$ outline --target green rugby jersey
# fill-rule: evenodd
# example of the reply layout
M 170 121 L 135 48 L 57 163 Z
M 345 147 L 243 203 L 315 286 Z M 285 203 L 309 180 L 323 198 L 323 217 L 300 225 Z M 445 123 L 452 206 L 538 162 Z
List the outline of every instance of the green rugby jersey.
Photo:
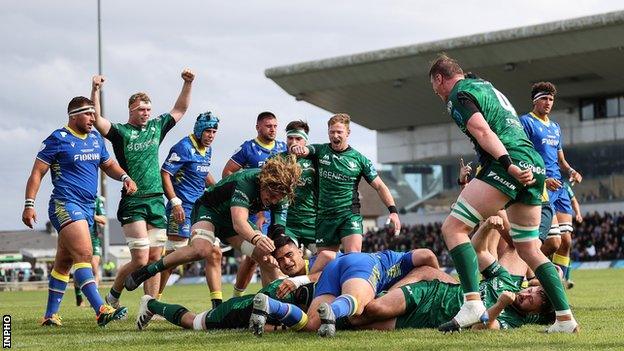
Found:
M 472 142 L 479 157 L 480 164 L 485 164 L 494 161 L 493 157 L 483 150 L 476 140 L 467 129 L 467 124 L 472 115 L 473 111 L 462 104 L 462 101 L 469 100 L 473 102 L 481 113 L 491 129 L 498 137 L 511 154 L 512 149 L 533 148 L 533 145 L 528 138 L 514 108 L 505 96 L 489 82 L 481 79 L 462 79 L 455 84 L 448 98 L 447 105 L 447 110 L 462 132 L 468 136 Z
M 262 202 L 260 195 L 259 175 L 262 169 L 254 169 L 244 169 L 234 173 L 221 180 L 216 184 L 208 188 L 198 200 L 202 206 L 210 208 L 223 222 L 232 223 L 230 207 L 243 207 L 248 209 L 250 214 L 255 214 L 260 211 L 271 210 L 272 223 L 285 226 L 288 204 L 286 199 L 273 206 L 265 207 Z
M 96 199 L 95 204 L 94 215 L 101 215 L 106 216 L 106 213 L 105 204 L 102 196 L 97 196 Z M 97 237 L 100 233 L 99 224 L 94 220 L 93 224 L 90 228 L 90 233 L 92 237 Z
M 362 177 L 370 184 L 378 175 L 375 168 L 371 161 L 359 152 L 351 147 L 339 152 L 333 150 L 329 144 L 313 144 L 308 146 L 310 153 L 307 158 L 313 160 L 317 166 L 318 188 L 318 217 L 333 218 L 345 212 L 359 213 L 360 205 L 358 189 L 359 182 Z
M 145 127 L 137 127 L 127 123 L 123 124 L 119 123 L 112 124 L 110 130 L 106 136 L 112 143 L 115 155 L 120 165 L 133 180 L 136 184 L 138 189 L 134 194 L 130 195 L 123 194 L 123 196 L 143 197 L 163 193 L 160 172 L 160 165 L 158 157 L 158 153 L 159 147 L 165 136 L 176 123 L 174 118 L 168 113 L 153 119 L 150 119 Z
M 316 191 L 316 168 L 313 161 L 309 159 L 301 158 L 297 161 L 302 170 L 302 173 L 297 187 L 295 191 L 295 197 L 293 203 L 290 204 L 288 208 L 287 227 L 290 227 L 289 223 L 300 223 L 301 221 L 315 219 L 317 210 L 316 205 L 317 196 Z M 281 157 L 288 157 L 288 152 L 277 154 Z

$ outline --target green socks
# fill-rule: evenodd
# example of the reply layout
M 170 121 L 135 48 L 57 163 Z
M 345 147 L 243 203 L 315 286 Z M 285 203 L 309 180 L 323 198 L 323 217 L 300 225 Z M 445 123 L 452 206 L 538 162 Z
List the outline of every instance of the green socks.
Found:
M 550 262 L 546 262 L 535 269 L 535 276 L 538 278 L 548 297 L 557 311 L 564 311 L 569 310 L 569 304 L 562 284 L 557 271 L 553 264 Z
M 183 306 L 175 304 L 169 304 L 161 302 L 155 299 L 153 299 L 148 302 L 147 306 L 149 311 L 155 314 L 158 314 L 162 316 L 168 321 L 178 326 L 182 326 L 181 321 L 184 314 L 189 311 Z
M 156 274 L 165 270 L 165 267 L 164 262 L 162 257 L 161 259 L 147 266 L 147 270 L 152 276 Z
M 449 251 L 452 258 L 461 283 L 464 294 L 471 293 L 479 293 L 479 270 L 477 256 L 475 251 L 470 241 L 457 246 Z

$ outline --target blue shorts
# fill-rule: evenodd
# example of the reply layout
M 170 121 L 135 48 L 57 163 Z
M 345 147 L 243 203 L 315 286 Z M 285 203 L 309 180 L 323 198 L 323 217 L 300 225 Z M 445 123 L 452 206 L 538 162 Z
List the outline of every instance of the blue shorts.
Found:
M 181 224 L 176 223 L 171 214 L 172 207 L 168 203 L 166 209 L 167 225 L 167 235 L 173 235 L 178 236 L 184 238 L 190 238 L 191 219 L 191 215 L 193 204 L 182 203 L 182 206 L 184 210 L 185 216 L 185 221 Z
M 263 235 L 267 236 L 269 226 L 271 223 L 271 212 L 269 211 L 264 211 L 265 219 L 266 219 L 264 225 L 260 229 Z M 257 215 L 255 214 L 249 216 L 249 221 L 255 224 L 257 219 Z
M 369 281 L 373 290 L 377 285 L 381 268 L 379 262 L 373 255 L 364 253 L 349 253 L 341 256 L 330 262 L 323 270 L 315 287 L 314 297 L 326 294 L 337 296 L 341 295 L 342 285 L 350 279 L 359 278 Z
M 562 187 L 555 191 L 548 190 L 549 199 L 552 208 L 555 213 L 565 213 L 574 216 L 574 213 L 571 204 L 571 200 L 568 193 L 563 185 Z
M 389 250 L 385 250 L 374 254 L 378 257 L 381 267 L 380 275 L 377 286 L 377 292 L 388 290 L 393 285 L 408 274 L 414 267 L 412 259 L 412 252 L 398 252 Z
M 59 234 L 63 227 L 72 222 L 80 220 L 86 220 L 89 228 L 93 225 L 94 221 L 95 199 L 92 205 L 87 206 L 74 202 L 69 202 L 61 200 L 51 199 L 49 203 L 48 212 L 50 221 Z

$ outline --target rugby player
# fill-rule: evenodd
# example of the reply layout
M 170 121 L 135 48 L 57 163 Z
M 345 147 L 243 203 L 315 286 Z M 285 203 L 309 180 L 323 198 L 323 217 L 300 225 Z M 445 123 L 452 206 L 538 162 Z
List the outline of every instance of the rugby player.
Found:
M 267 283 L 278 278 L 279 272 L 277 265 L 270 255 L 275 248 L 272 240 L 260 233 L 255 224 L 248 220 L 249 215 L 269 209 L 273 218 L 273 231 L 283 231 L 288 203 L 294 196 L 294 192 L 299 180 L 301 169 L 294 158 L 270 158 L 261 169 L 243 170 L 221 180 L 215 186 L 211 187 L 195 202 L 191 216 L 191 237 L 189 245 L 177 250 L 154 263 L 145 266 L 129 275 L 125 282 L 125 287 L 130 291 L 134 290 L 143 282 L 161 271 L 186 263 L 209 257 L 214 249 L 219 249 L 215 244 L 215 238 L 225 241 L 246 255 L 251 256 L 258 261 L 263 272 L 263 279 L 268 279 Z
M 582 182 L 582 175 L 571 167 L 565 158 L 563 150 L 562 131 L 558 123 L 548 117 L 552 109 L 557 91 L 555 85 L 549 82 L 539 82 L 532 85 L 531 96 L 533 103 L 533 110 L 519 118 L 527 135 L 544 161 L 546 170 L 546 185 L 551 206 L 555 214 L 553 221 L 559 227 L 561 239 L 558 248 L 553 247 L 556 251 L 553 255 L 553 262 L 561 268 L 566 276 L 570 261 L 571 236 L 573 231 L 572 220 L 574 213 L 569 195 L 564 186 L 565 180 L 561 172 L 568 174 L 568 179 L 572 184 Z
M 37 218 L 34 206 L 36 196 L 43 178 L 50 168 L 53 189 L 48 208 L 49 219 L 59 234 L 54 265 L 50 275 L 47 306 L 41 326 L 61 326 L 61 320 L 57 313 L 69 280 L 69 273 L 73 266 L 75 280 L 96 313 L 98 325 L 103 326 L 112 321 L 124 317 L 127 313 L 127 308 L 118 306 L 114 308 L 104 303 L 97 289 L 92 268 L 92 250 L 89 228 L 93 223 L 94 207 L 97 195 L 98 175 L 98 168 L 114 179 L 123 181 L 124 190 L 132 195 L 136 190 L 136 184 L 114 160 L 110 158 L 101 135 L 92 129 L 95 119 L 95 111 L 99 106 L 86 97 L 78 96 L 70 101 L 67 109 L 69 118 L 66 126 L 56 130 L 43 141 L 27 183 L 25 194 L 25 204 L 22 216 L 23 223 L 32 229 Z
M 276 136 L 278 124 L 276 116 L 271 112 L 266 111 L 261 113 L 257 116 L 256 125 L 257 134 L 256 138 L 243 142 L 226 164 L 222 172 L 222 179 L 242 169 L 247 169 L 260 168 L 266 161 L 269 157 L 287 150 L 284 142 L 276 140 Z M 256 264 L 251 258 L 244 256 L 239 266 L 234 287 L 234 296 L 241 296 L 251 280 L 256 269 Z M 260 212 L 250 218 L 265 236 L 268 232 L 268 228 L 271 223 L 270 218 L 270 213 L 266 212 Z
M 99 132 L 112 143 L 115 155 L 123 169 L 137 181 L 138 190 L 134 194 L 122 193 L 116 217 L 122 225 L 122 230 L 131 253 L 131 261 L 119 268 L 114 282 L 105 300 L 114 307 L 118 305 L 125 277 L 131 272 L 150 262 L 158 260 L 162 254 L 162 249 L 166 242 L 166 217 L 162 186 L 159 168 L 158 151 L 161 143 L 166 135 L 184 115 L 189 105 L 192 85 L 195 75 L 191 70 L 186 69 L 180 74 L 184 82 L 180 94 L 171 111 L 151 120 L 151 101 L 147 94 L 141 92 L 132 95 L 128 101 L 129 114 L 128 123 L 113 123 L 96 113 L 95 125 Z M 159 289 L 159 278 L 155 277 L 144 285 L 145 293 L 156 297 Z M 95 76 L 93 80 L 92 99 L 99 99 L 99 91 L 104 82 L 104 76 Z
M 202 194 L 205 188 L 216 183 L 209 169 L 211 163 L 212 149 L 211 145 L 215 138 L 218 128 L 219 119 L 210 112 L 199 114 L 195 122 L 193 132 L 185 137 L 173 146 L 161 168 L 161 176 L 164 192 L 169 201 L 166 207 L 167 221 L 167 232 L 166 255 L 187 245 L 190 236 L 191 218 L 191 211 L 194 203 Z M 213 306 L 222 301 L 221 282 L 221 250 L 216 248 L 206 260 L 205 274 Z M 166 270 L 161 273 L 161 277 L 159 293 L 162 294 L 172 270 Z
M 417 249 L 406 253 L 396 252 L 387 250 L 376 253 L 351 253 L 345 254 L 331 261 L 323 268 L 315 287 L 314 298 L 311 303 L 307 314 L 296 306 L 279 301 L 261 293 L 254 298 L 254 310 L 250 320 L 250 327 L 256 335 L 262 335 L 268 316 L 282 321 L 288 316 L 289 322 L 284 324 L 289 327 L 296 326 L 294 330 L 311 331 L 317 331 L 320 336 L 332 338 L 335 334 L 335 323 L 338 318 L 352 316 L 361 314 L 367 304 L 380 292 L 389 288 L 407 275 L 416 267 L 425 265 L 430 267 L 439 268 L 436 256 L 429 249 Z M 279 286 L 278 297 L 282 295 Z M 282 262 L 280 268 L 288 263 Z
M 290 153 L 313 160 L 318 168 L 318 210 L 316 224 L 316 244 L 319 251 L 324 250 L 338 251 L 341 244 L 345 252 L 361 252 L 363 229 L 358 190 L 359 181 L 362 177 L 376 190 L 380 198 L 390 212 L 388 220 L 394 227 L 395 235 L 399 233 L 401 226 L 394 200 L 389 190 L 377 173 L 371 161 L 350 146 L 348 140 L 350 133 L 350 116 L 342 113 L 331 117 L 328 122 L 328 132 L 330 143 L 324 144 L 314 144 L 307 146 L 295 144 L 290 148 Z
M 528 268 L 525 262 L 518 257 L 514 250 L 509 250 L 502 254 L 498 263 L 490 251 L 494 248 L 488 248 L 491 236 L 499 236 L 493 232 L 503 230 L 503 218 L 494 215 L 481 225 L 472 239 L 477 255 L 480 269 L 484 278 L 479 285 L 480 293 L 487 307 L 490 319 L 486 327 L 490 329 L 499 329 L 516 328 L 528 323 L 542 322 L 552 317 L 552 307 L 543 289 L 539 286 L 521 290 L 519 289 Z M 406 284 L 402 281 L 394 285 L 401 288 L 392 289 L 386 294 L 370 302 L 361 316 L 349 319 L 349 325 L 362 329 L 389 330 L 407 328 L 436 328 L 453 316 L 458 312 L 463 302 L 463 293 L 461 287 L 454 278 L 444 272 L 426 267 L 422 267 L 415 270 L 420 274 L 409 277 L 413 282 Z M 473 328 L 482 326 L 476 323 Z M 460 330 L 456 324 L 454 330 Z
M 547 331 L 552 332 L 577 332 L 578 325 L 573 316 L 556 268 L 540 250 L 539 233 L 541 196 L 545 177 L 544 162 L 527 137 L 512 106 L 504 95 L 485 80 L 464 78 L 464 72 L 456 61 L 445 55 L 440 55 L 432 64 L 429 73 L 432 88 L 445 104 L 449 113 L 462 132 L 466 134 L 474 144 L 482 168 L 473 180 L 468 183 L 459 196 L 451 213 L 442 225 L 442 234 L 459 275 L 466 301 L 448 326 L 456 324 L 463 328 L 488 320 L 486 308 L 479 294 L 478 266 L 476 253 L 467 235 L 481 220 L 495 214 L 499 210 L 505 207 L 511 224 L 510 234 L 519 255 L 533 271 L 556 309 L 556 321 Z

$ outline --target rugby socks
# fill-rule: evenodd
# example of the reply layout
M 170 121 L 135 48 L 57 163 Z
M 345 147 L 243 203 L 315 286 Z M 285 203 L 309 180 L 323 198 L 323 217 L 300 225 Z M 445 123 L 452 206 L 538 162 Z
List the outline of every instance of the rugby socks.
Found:
M 479 293 L 478 283 L 479 285 L 479 274 L 477 256 L 475 251 L 470 241 L 456 246 L 456 247 L 449 251 L 453 260 L 455 267 L 460 279 L 460 281 L 464 294 L 471 293 Z
M 50 318 L 52 315 L 57 313 L 58 311 L 69 280 L 69 275 L 64 275 L 59 273 L 53 269 L 50 276 L 49 285 L 47 306 L 44 318 Z
M 165 265 L 163 259 L 164 258 L 162 258 L 157 261 L 148 265 L 147 270 L 152 277 L 156 274 L 165 270 Z
M 564 312 L 570 313 L 569 303 L 558 273 L 554 265 L 550 262 L 546 262 L 535 269 L 535 274 L 553 305 L 557 313 Z
M 288 303 L 284 303 L 274 299 L 268 296 L 268 303 L 269 315 L 274 318 L 278 320 L 288 328 L 295 330 L 299 330 L 304 327 L 307 323 L 308 318 L 306 313 L 305 313 L 298 307 L 294 305 Z
M 334 314 L 336 319 L 338 319 L 342 317 L 346 317 L 354 315 L 357 310 L 358 305 L 357 301 L 354 296 L 348 294 L 344 294 L 337 297 L 330 305 Z
M 568 269 L 570 262 L 570 258 L 566 256 L 560 255 L 554 252 L 553 256 L 552 263 L 560 267 L 563 273 L 563 277 L 566 277 Z
M 181 323 L 182 318 L 189 310 L 183 306 L 175 304 L 169 304 L 161 302 L 155 299 L 151 299 L 147 304 L 148 310 L 153 313 L 163 316 L 166 320 L 178 326 L 182 326 Z
M 216 308 L 221 304 L 223 300 L 223 296 L 222 291 L 211 291 L 210 296 L 212 304 L 212 309 L 214 309 Z
M 97 315 L 99 313 L 101 305 L 104 305 L 104 302 L 99 293 L 93 274 L 92 267 L 91 263 L 82 262 L 74 264 L 74 279 L 89 302 Z

